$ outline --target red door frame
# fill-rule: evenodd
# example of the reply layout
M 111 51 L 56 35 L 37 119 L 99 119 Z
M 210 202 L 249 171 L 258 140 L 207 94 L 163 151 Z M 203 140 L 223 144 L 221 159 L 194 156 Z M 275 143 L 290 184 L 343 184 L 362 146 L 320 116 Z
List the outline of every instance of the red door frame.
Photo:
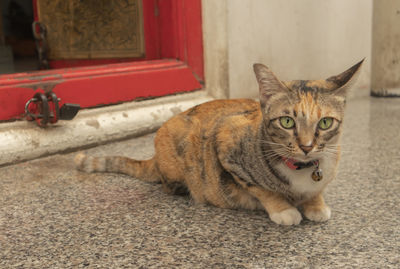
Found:
M 155 97 L 178 92 L 190 91 L 202 88 L 202 83 L 204 79 L 201 19 L 201 0 L 143 0 L 144 28 L 146 43 L 146 57 L 140 61 L 130 59 L 118 60 L 54 61 L 52 68 L 76 66 L 72 68 L 64 68 L 51 70 L 5 75 L 0 75 L 0 122 L 24 117 L 24 105 L 37 91 L 46 92 L 53 91 L 61 100 L 61 106 L 64 102 L 80 104 L 82 108 L 92 107 L 129 101 L 139 98 Z M 110 63 L 106 65 L 97 64 Z

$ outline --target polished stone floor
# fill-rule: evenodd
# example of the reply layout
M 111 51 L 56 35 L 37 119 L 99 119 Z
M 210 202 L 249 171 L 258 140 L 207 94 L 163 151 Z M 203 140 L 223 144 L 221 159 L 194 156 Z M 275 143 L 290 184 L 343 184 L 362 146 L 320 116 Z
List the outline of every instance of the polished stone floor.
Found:
M 290 227 L 279 226 L 272 223 L 263 211 L 226 210 L 204 205 L 195 205 L 188 197 L 170 196 L 163 193 L 160 186 L 141 182 L 122 175 L 106 174 L 84 174 L 74 170 L 72 162 L 74 154 L 57 155 L 11 166 L 0 168 L 0 268 L 228 268 L 400 268 L 400 98 L 377 99 L 365 96 L 352 99 L 348 104 L 343 141 L 343 152 L 338 178 L 327 188 L 326 199 L 332 210 L 332 219 L 323 224 L 304 221 L 298 226 Z M 147 158 L 152 155 L 154 134 L 142 137 L 97 147 L 86 151 L 92 154 L 120 154 L 138 158 Z

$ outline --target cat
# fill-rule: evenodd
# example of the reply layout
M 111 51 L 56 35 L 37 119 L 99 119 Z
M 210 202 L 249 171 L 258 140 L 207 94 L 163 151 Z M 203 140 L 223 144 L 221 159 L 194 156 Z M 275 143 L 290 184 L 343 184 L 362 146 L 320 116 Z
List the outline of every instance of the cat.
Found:
M 259 85 L 259 101 L 248 99 L 216 100 L 195 106 L 173 117 L 161 126 L 155 137 L 155 156 L 149 160 L 135 160 L 125 157 L 93 157 L 80 153 L 74 159 L 77 170 L 89 172 L 107 172 L 122 173 L 147 182 L 161 182 L 164 190 L 172 194 L 190 194 L 196 203 L 207 203 L 222 208 L 265 209 L 273 222 L 285 225 L 298 225 L 302 219 L 301 210 L 307 219 L 319 222 L 329 220 L 331 211 L 324 201 L 322 193 L 327 184 L 335 178 L 340 154 L 340 140 L 346 100 L 346 94 L 353 83 L 364 59 L 341 74 L 322 80 L 298 80 L 287 82 L 280 81 L 269 68 L 262 64 L 254 64 L 253 68 Z

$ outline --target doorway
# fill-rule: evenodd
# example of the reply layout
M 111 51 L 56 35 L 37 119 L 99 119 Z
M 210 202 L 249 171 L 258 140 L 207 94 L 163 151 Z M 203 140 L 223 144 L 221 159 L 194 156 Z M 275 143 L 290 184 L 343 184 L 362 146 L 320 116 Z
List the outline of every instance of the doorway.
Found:
M 48 70 L 0 75 L 0 121 L 23 118 L 25 103 L 33 96 L 36 91 L 53 92 L 64 102 L 77 103 L 84 108 L 113 104 L 139 99 L 154 97 L 201 89 L 204 81 L 203 68 L 203 52 L 201 22 L 201 0 L 186 1 L 182 0 L 78 0 L 66 1 L 52 0 L 48 3 L 44 0 L 32 0 L 33 20 L 45 24 L 48 32 Z M 138 22 L 130 25 L 142 26 L 138 31 L 132 31 L 129 38 L 117 33 L 123 33 L 127 23 L 121 16 L 131 16 L 134 9 L 140 12 Z M 111 40 L 120 40 L 122 44 L 132 45 L 135 41 L 139 49 L 134 55 L 132 46 L 122 52 L 111 43 L 103 51 L 94 45 L 104 46 L 107 42 L 100 42 L 111 35 Z M 118 27 L 109 16 L 106 21 L 99 10 L 96 14 L 95 9 L 115 10 L 123 25 Z M 69 32 L 61 44 L 68 50 L 63 50 L 51 43 L 51 36 L 62 36 L 60 31 Z M 103 29 L 108 36 L 101 36 L 101 30 L 95 33 L 90 29 L 91 23 Z M 63 21 L 52 21 L 52 15 L 59 8 L 58 15 L 63 14 Z M 86 21 L 86 26 L 74 16 L 85 14 L 91 19 Z M 47 13 L 41 6 L 44 2 L 44 6 L 54 5 Z M 82 36 L 93 34 L 90 42 L 85 41 Z M 72 6 L 75 2 L 79 4 L 83 2 L 84 6 Z M 140 41 L 140 30 L 143 35 Z

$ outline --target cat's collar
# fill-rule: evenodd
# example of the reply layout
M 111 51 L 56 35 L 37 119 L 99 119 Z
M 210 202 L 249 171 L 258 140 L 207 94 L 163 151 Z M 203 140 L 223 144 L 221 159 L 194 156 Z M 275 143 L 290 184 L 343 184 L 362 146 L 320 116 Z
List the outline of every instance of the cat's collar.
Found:
M 306 168 L 319 165 L 318 164 L 318 160 L 314 160 L 307 162 L 301 162 L 297 160 L 290 158 L 282 157 L 283 162 L 285 163 L 287 167 L 293 170 L 300 170 Z

